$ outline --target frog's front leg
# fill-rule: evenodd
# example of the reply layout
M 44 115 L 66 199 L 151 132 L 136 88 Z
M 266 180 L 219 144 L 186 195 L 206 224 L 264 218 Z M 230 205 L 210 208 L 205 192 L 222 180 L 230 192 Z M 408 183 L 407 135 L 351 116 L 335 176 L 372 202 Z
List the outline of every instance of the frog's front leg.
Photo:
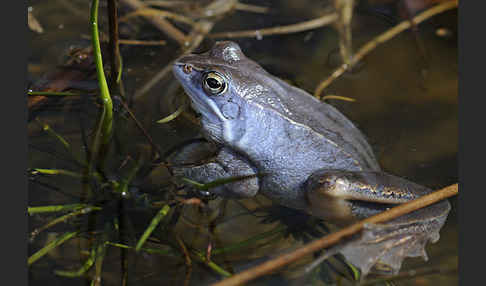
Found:
M 171 162 L 174 175 L 187 178 L 202 183 L 208 183 L 220 179 L 253 175 L 257 175 L 256 171 L 249 161 L 230 149 L 224 147 L 219 150 L 216 155 L 209 159 L 202 160 L 202 163 L 189 164 L 187 163 L 203 157 L 212 151 L 214 152 L 214 146 L 209 143 L 200 143 L 187 145 Z M 258 177 L 250 177 L 234 182 L 228 183 L 209 189 L 208 192 L 228 198 L 235 198 L 252 197 L 258 192 L 259 186 Z
M 345 224 L 374 215 L 398 204 L 406 202 L 432 192 L 432 190 L 399 177 L 384 173 L 368 171 L 357 172 L 334 170 L 320 170 L 312 175 L 305 184 L 306 194 L 310 205 L 309 212 L 324 219 L 336 224 Z M 364 275 L 369 272 L 394 274 L 399 271 L 403 258 L 421 256 L 427 261 L 425 246 L 428 241 L 435 242 L 439 239 L 439 231 L 442 227 L 450 210 L 450 203 L 445 200 L 381 224 L 367 224 L 361 234 L 356 236 L 345 244 L 337 246 L 334 250 L 344 255 L 348 261 L 360 268 Z

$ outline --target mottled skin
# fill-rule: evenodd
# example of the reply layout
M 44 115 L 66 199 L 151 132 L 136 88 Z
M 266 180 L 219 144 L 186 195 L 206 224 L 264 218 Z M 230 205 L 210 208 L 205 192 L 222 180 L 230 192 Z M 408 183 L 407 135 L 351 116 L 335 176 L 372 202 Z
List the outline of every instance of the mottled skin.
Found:
M 316 99 L 304 91 L 294 87 L 268 73 L 255 62 L 245 57 L 238 45 L 232 42 L 218 42 L 211 50 L 203 54 L 183 56 L 176 61 L 173 70 L 176 77 L 190 97 L 193 108 L 201 115 L 202 130 L 205 137 L 219 147 L 219 152 L 213 161 L 191 168 L 179 169 L 180 174 L 201 182 L 209 182 L 220 178 L 263 173 L 263 176 L 221 186 L 209 191 L 227 197 L 250 197 L 260 192 L 277 203 L 293 208 L 299 209 L 339 224 L 344 224 L 383 210 L 385 205 L 402 203 L 426 194 L 431 190 L 400 178 L 381 172 L 371 148 L 362 133 L 343 115 L 333 107 Z M 433 228 L 432 232 L 438 232 L 444 221 L 450 208 L 448 201 L 429 211 L 422 212 L 422 230 L 432 221 L 441 220 L 440 226 Z M 416 216 L 410 219 L 415 228 L 417 220 Z M 193 151 L 185 151 L 184 158 Z

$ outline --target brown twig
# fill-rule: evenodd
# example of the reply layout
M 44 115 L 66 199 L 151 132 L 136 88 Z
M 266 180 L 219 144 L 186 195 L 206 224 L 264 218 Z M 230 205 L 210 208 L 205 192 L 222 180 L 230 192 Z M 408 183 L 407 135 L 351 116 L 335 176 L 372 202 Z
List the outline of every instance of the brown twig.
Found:
M 176 239 L 181 249 L 183 254 L 184 254 L 186 267 L 186 276 L 184 282 L 184 286 L 190 285 L 189 284 L 190 280 L 192 271 L 192 261 L 189 253 L 184 243 L 180 237 L 176 235 Z
M 138 40 L 120 39 L 119 42 L 119 44 L 128 45 L 137 45 L 154 46 L 165 45 L 166 43 L 167 42 L 163 40 L 157 41 L 150 41 Z
M 195 2 L 173 1 L 162 1 L 158 0 L 160 1 L 144 1 L 144 4 L 146 4 L 146 6 L 152 6 L 166 8 L 182 8 L 189 9 L 194 6 Z M 243 11 L 255 13 L 266 13 L 269 11 L 269 7 L 260 6 L 249 4 L 241 3 L 237 1 L 235 2 L 234 8 L 238 10 Z M 221 3 L 217 3 L 220 5 L 221 7 Z
M 177 42 L 182 46 L 185 46 L 187 43 L 187 39 L 185 34 L 175 27 L 168 21 L 166 19 L 151 15 L 145 15 L 144 17 L 149 21 L 157 28 L 166 34 L 171 38 Z M 137 10 L 145 7 L 144 3 L 143 3 L 138 0 L 122 0 L 126 5 L 130 6 L 133 10 Z
M 454 184 L 414 200 L 392 208 L 376 215 L 372 216 L 339 231 L 330 234 L 312 242 L 290 253 L 285 254 L 275 259 L 263 263 L 257 266 L 244 271 L 217 283 L 212 286 L 222 286 L 239 285 L 257 278 L 291 263 L 305 256 L 332 245 L 340 241 L 357 233 L 362 230 L 365 224 L 373 224 L 382 223 L 425 207 L 442 200 L 458 194 L 458 184 Z
M 215 23 L 214 21 L 206 20 L 200 20 L 193 28 L 189 34 L 187 39 L 190 39 L 190 43 L 185 47 L 183 49 L 183 53 L 186 54 L 190 53 L 196 49 L 212 29 L 214 27 Z
M 237 0 L 214 0 L 208 3 L 210 4 L 205 4 L 203 0 L 198 2 L 203 2 L 197 8 L 195 7 L 188 9 L 188 14 L 196 18 L 205 19 L 218 17 L 227 14 L 235 9 L 238 2 Z
M 338 19 L 338 15 L 335 13 L 331 13 L 312 20 L 301 22 L 300 23 L 283 26 L 278 26 L 270 28 L 259 29 L 255 30 L 249 30 L 230 32 L 225 32 L 217 33 L 209 35 L 210 38 L 232 38 L 253 37 L 260 38 L 264 36 L 272 35 L 285 34 L 299 32 L 317 28 L 325 26 L 330 24 L 334 22 Z
M 248 4 L 237 2 L 235 6 L 235 8 L 236 10 L 249 12 L 256 13 L 263 13 L 261 14 L 267 13 L 271 9 L 268 7 L 260 6 L 249 4 Z
M 152 148 L 152 154 L 154 158 L 155 159 L 156 159 L 160 158 L 161 154 L 161 152 L 159 146 L 153 142 L 152 138 L 135 116 L 131 110 L 123 99 L 120 99 L 120 102 L 125 110 L 127 111 L 130 117 L 134 121 L 136 125 L 143 134 L 151 146 Z
M 402 14 L 402 18 L 409 20 L 411 25 L 411 30 L 415 40 L 418 50 L 421 55 L 423 61 L 424 67 L 422 68 L 426 69 L 428 66 L 428 58 L 426 49 L 424 43 L 420 37 L 419 31 L 417 26 L 412 19 L 412 16 L 413 8 L 410 7 L 410 3 L 411 2 L 402 0 L 398 3 L 399 7 L 401 7 Z M 426 1 L 424 1 L 425 5 Z
M 349 64 L 343 64 L 325 80 L 320 83 L 315 90 L 314 95 L 315 97 L 319 98 L 323 90 L 336 79 L 353 66 L 379 45 L 391 39 L 400 33 L 411 27 L 410 21 L 406 20 L 376 37 L 361 47 L 357 53 L 352 58 Z M 433 7 L 414 17 L 412 20 L 415 24 L 418 24 L 437 14 L 457 7 L 459 1 L 456 0 L 452 1 L 448 1 Z
M 168 8 L 175 7 L 186 6 L 192 3 L 190 3 L 186 1 L 167 1 L 158 0 L 154 1 L 144 1 L 144 4 L 147 6 L 154 6 Z
M 118 21 L 117 4 L 116 0 L 108 0 L 108 7 L 109 29 L 109 53 L 111 69 L 110 74 L 110 86 L 113 87 L 116 83 L 118 76 L 119 69 L 120 63 L 119 38 L 118 33 Z
M 339 33 L 339 44 L 341 57 L 343 64 L 349 64 L 352 58 L 352 44 L 351 23 L 353 12 L 354 4 L 354 0 L 334 0 L 334 6 L 339 16 L 338 20 L 336 22 L 336 27 Z
M 120 21 L 126 21 L 131 18 L 138 16 L 168 18 L 184 23 L 191 25 L 194 25 L 195 22 L 191 19 L 182 15 L 177 14 L 172 12 L 156 9 L 150 8 L 141 8 L 127 14 L 120 18 Z

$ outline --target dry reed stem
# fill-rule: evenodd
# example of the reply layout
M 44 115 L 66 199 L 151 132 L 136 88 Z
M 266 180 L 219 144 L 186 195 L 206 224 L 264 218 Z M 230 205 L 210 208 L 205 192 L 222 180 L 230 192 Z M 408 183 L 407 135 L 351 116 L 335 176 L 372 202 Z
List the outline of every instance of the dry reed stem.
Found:
M 167 11 L 157 9 L 149 8 L 141 8 L 127 14 L 120 18 L 120 21 L 126 21 L 130 19 L 138 16 L 153 17 L 167 18 L 184 23 L 191 25 L 193 25 L 195 22 L 191 19 L 185 16 L 175 13 Z
M 111 69 L 110 72 L 110 87 L 114 86 L 117 82 L 117 78 L 121 75 L 122 71 L 119 70 L 121 63 L 119 44 L 118 14 L 117 1 L 115 0 L 108 0 L 108 7 L 109 29 L 109 56 Z
M 391 39 L 400 33 L 411 27 L 411 21 L 406 20 L 376 37 L 360 48 L 358 52 L 354 55 L 349 64 L 343 64 L 326 79 L 319 84 L 315 90 L 314 96 L 320 99 L 320 96 L 323 90 L 336 79 L 357 63 L 365 56 L 373 50 L 379 45 Z M 433 16 L 443 12 L 457 7 L 459 1 L 455 0 L 453 1 L 448 1 L 435 6 L 421 13 L 413 18 L 412 21 L 414 24 L 418 24 L 428 19 Z
M 189 284 L 192 272 L 192 261 L 189 253 L 182 239 L 177 235 L 176 234 L 176 239 L 180 247 L 183 254 L 184 254 L 186 267 L 186 275 L 184 281 L 184 286 L 190 285 Z
M 139 45 L 152 46 L 165 45 L 166 43 L 167 42 L 163 40 L 157 41 L 150 41 L 138 40 L 120 39 L 119 42 L 119 44 L 126 45 Z
M 185 6 L 192 3 L 181 1 L 169 1 L 155 0 L 153 1 L 144 1 L 145 6 L 155 6 L 159 7 L 168 8 L 176 7 Z
M 248 4 L 237 2 L 235 8 L 236 9 L 242 11 L 250 12 L 255 13 L 264 13 L 262 14 L 269 13 L 267 12 L 271 9 L 268 7 L 260 6 L 249 4 Z
M 163 32 L 182 46 L 185 46 L 187 43 L 186 35 L 174 26 L 168 21 L 158 16 L 148 15 L 143 16 L 149 21 L 157 28 Z M 134 10 L 139 10 L 137 9 L 145 8 L 145 4 L 138 0 L 120 0 L 124 3 L 130 7 Z
M 376 224 L 385 222 L 425 207 L 442 200 L 458 194 L 458 184 L 454 184 L 411 201 L 392 208 L 376 215 L 372 216 L 350 226 L 311 242 L 304 246 L 290 253 L 285 254 L 239 273 L 212 285 L 213 286 L 221 286 L 240 285 L 276 270 L 314 252 L 335 244 L 343 239 L 351 236 L 362 230 L 365 224 Z
M 331 13 L 312 20 L 302 22 L 295 24 L 283 26 L 278 26 L 270 28 L 266 28 L 254 30 L 247 30 L 231 32 L 225 32 L 217 33 L 209 35 L 210 38 L 234 38 L 251 37 L 262 38 L 260 37 L 271 35 L 286 34 L 304 31 L 321 27 L 331 24 L 336 21 L 338 17 L 337 13 Z
M 189 2 L 177 1 L 162 1 L 158 0 L 160 1 L 144 1 L 145 6 L 153 6 L 165 8 L 184 7 L 188 8 L 187 7 L 193 4 L 194 3 Z M 261 6 L 236 2 L 235 7 L 236 10 L 255 13 L 268 13 L 269 9 L 268 7 Z
M 353 14 L 354 0 L 334 0 L 334 6 L 339 16 L 335 26 L 339 33 L 339 43 L 341 58 L 344 63 L 349 64 L 352 58 L 352 43 L 351 22 Z

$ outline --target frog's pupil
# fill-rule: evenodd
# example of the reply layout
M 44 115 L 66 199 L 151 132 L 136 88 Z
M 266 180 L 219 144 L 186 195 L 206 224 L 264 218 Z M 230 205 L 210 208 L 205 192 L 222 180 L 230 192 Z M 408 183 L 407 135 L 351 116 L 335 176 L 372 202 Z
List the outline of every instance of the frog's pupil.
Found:
M 217 80 L 213 78 L 210 78 L 206 79 L 206 82 L 209 87 L 213 89 L 216 89 L 221 87 L 221 83 Z

